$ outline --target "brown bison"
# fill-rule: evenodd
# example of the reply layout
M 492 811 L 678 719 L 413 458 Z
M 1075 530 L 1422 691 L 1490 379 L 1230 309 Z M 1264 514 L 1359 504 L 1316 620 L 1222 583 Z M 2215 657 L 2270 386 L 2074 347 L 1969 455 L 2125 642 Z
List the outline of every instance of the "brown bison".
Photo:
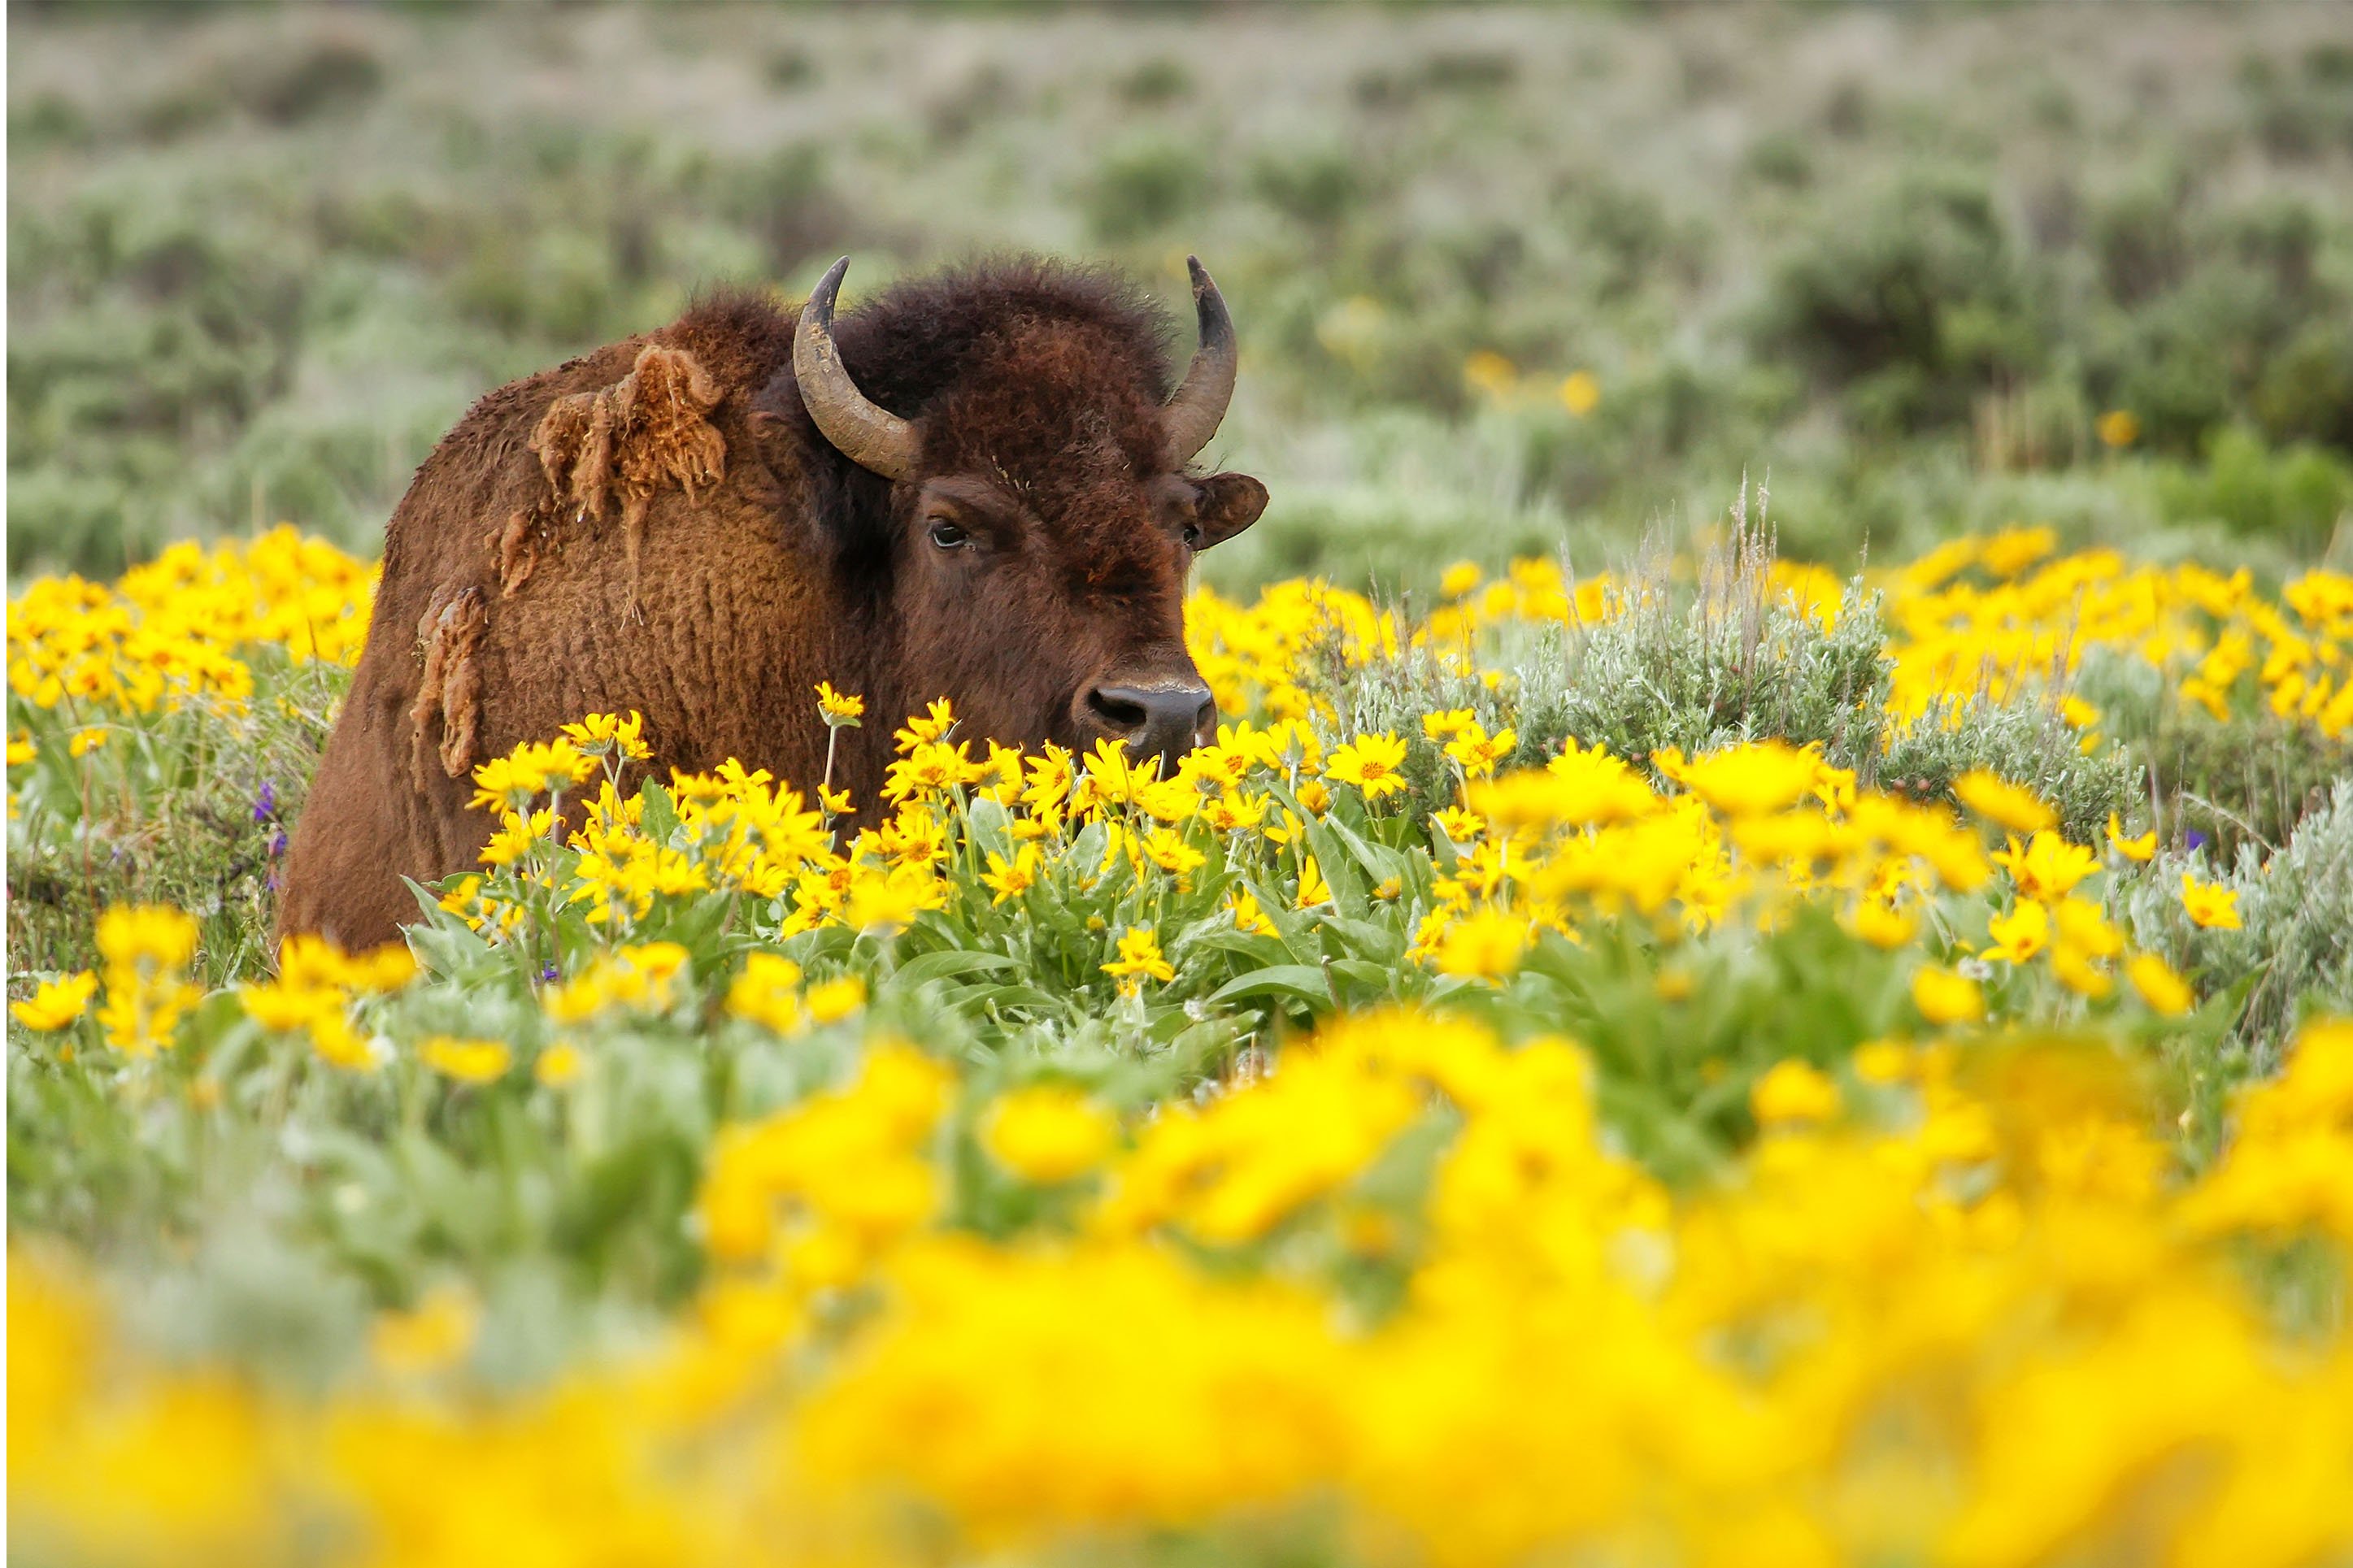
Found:
M 845 258 L 797 313 L 745 292 L 702 300 L 672 324 L 501 388 L 481 399 L 426 461 L 389 522 L 381 583 L 364 652 L 296 831 L 286 872 L 281 926 L 356 945 L 389 941 L 417 910 L 401 878 L 433 879 L 473 867 L 492 823 L 468 805 L 473 766 L 590 712 L 638 710 L 657 769 L 708 770 L 731 755 L 807 788 L 819 777 L 827 740 L 811 689 L 819 679 L 866 696 L 870 715 L 889 721 L 947 695 L 973 737 L 1082 747 L 1105 737 L 1171 760 L 1207 737 L 1216 710 L 1183 642 L 1182 600 L 1191 557 L 1254 522 L 1268 497 L 1253 478 L 1189 471 L 1224 416 L 1236 378 L 1237 348 L 1226 306 L 1198 260 L 1190 264 L 1200 343 L 1180 382 L 1173 374 L 1163 316 L 1128 286 L 1096 272 L 1027 258 L 901 284 L 834 322 Z M 889 758 L 889 722 L 846 733 L 834 775 L 870 814 Z

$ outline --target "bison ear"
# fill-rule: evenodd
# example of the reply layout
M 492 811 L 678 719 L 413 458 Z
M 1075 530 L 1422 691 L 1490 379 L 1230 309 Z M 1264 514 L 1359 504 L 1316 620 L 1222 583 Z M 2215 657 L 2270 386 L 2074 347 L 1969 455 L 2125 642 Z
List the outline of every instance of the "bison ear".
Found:
M 1198 481 L 1198 492 L 1195 520 L 1202 533 L 1197 549 L 1206 550 L 1243 531 L 1258 520 L 1269 501 L 1269 493 L 1261 482 L 1246 475 L 1221 472 Z

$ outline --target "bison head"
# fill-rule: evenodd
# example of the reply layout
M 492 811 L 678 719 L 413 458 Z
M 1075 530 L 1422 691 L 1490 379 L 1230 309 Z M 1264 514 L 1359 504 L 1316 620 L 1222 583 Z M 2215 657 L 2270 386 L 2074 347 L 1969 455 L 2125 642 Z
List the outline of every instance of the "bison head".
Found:
M 818 434 L 861 470 L 863 527 L 849 569 L 862 574 L 890 680 L 909 705 L 946 694 L 978 734 L 1021 745 L 1050 741 L 1081 750 L 1109 737 L 1172 771 L 1178 758 L 1214 733 L 1216 706 L 1184 643 L 1183 597 L 1193 556 L 1248 528 L 1267 503 L 1265 487 L 1247 476 L 1188 471 L 1221 422 L 1236 381 L 1237 346 L 1225 302 L 1198 259 L 1189 259 L 1200 344 L 1174 390 L 1156 314 L 1101 276 L 1039 266 L 904 286 L 844 320 L 839 342 L 833 316 L 846 258 L 827 273 L 799 316 L 792 360 L 800 399 Z

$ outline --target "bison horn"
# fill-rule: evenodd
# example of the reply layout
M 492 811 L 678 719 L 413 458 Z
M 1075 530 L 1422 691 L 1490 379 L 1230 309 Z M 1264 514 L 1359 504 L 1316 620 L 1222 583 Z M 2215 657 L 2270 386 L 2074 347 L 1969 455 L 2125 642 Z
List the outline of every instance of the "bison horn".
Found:
M 908 479 L 915 469 L 917 440 L 912 425 L 865 397 L 841 362 L 832 331 L 836 298 L 849 259 L 844 256 L 828 270 L 800 312 L 793 351 L 795 374 L 802 400 L 815 425 L 831 445 L 861 467 L 892 480 Z
M 1168 442 L 1180 462 L 1188 460 L 1208 444 L 1226 414 L 1235 386 L 1238 365 L 1238 348 L 1230 317 L 1215 283 L 1196 257 L 1187 258 L 1198 321 L 1198 347 L 1182 382 L 1166 404 L 1164 420 Z

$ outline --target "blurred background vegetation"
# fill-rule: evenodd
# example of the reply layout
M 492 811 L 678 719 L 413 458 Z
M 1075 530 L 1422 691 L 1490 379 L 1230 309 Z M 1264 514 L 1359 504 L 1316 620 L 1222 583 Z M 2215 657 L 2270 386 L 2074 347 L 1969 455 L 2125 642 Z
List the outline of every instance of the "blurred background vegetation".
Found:
M 2071 543 L 2109 539 L 2272 565 L 2343 552 L 2353 489 L 2353 9 L 2339 5 L 1277 9 L 1239 5 L 966 11 L 513 4 L 490 7 L 21 5 L 9 8 L 9 572 L 112 572 L 171 538 L 288 519 L 364 550 L 431 443 L 489 386 L 670 318 L 700 283 L 751 279 L 796 296 L 845 250 L 856 289 L 971 251 L 1019 247 L 1113 262 L 1180 302 L 1182 255 L 1200 251 L 1237 310 L 1246 352 L 1242 396 L 1208 458 L 1265 477 L 1277 498 L 1264 524 L 1204 563 L 1223 586 L 1305 571 L 1425 583 L 1446 560 L 1570 548 L 1578 563 L 1718 517 L 1743 474 L 1767 476 L 1783 552 L 1850 566 L 1862 547 L 1889 560 L 1962 528 L 2047 521 Z

